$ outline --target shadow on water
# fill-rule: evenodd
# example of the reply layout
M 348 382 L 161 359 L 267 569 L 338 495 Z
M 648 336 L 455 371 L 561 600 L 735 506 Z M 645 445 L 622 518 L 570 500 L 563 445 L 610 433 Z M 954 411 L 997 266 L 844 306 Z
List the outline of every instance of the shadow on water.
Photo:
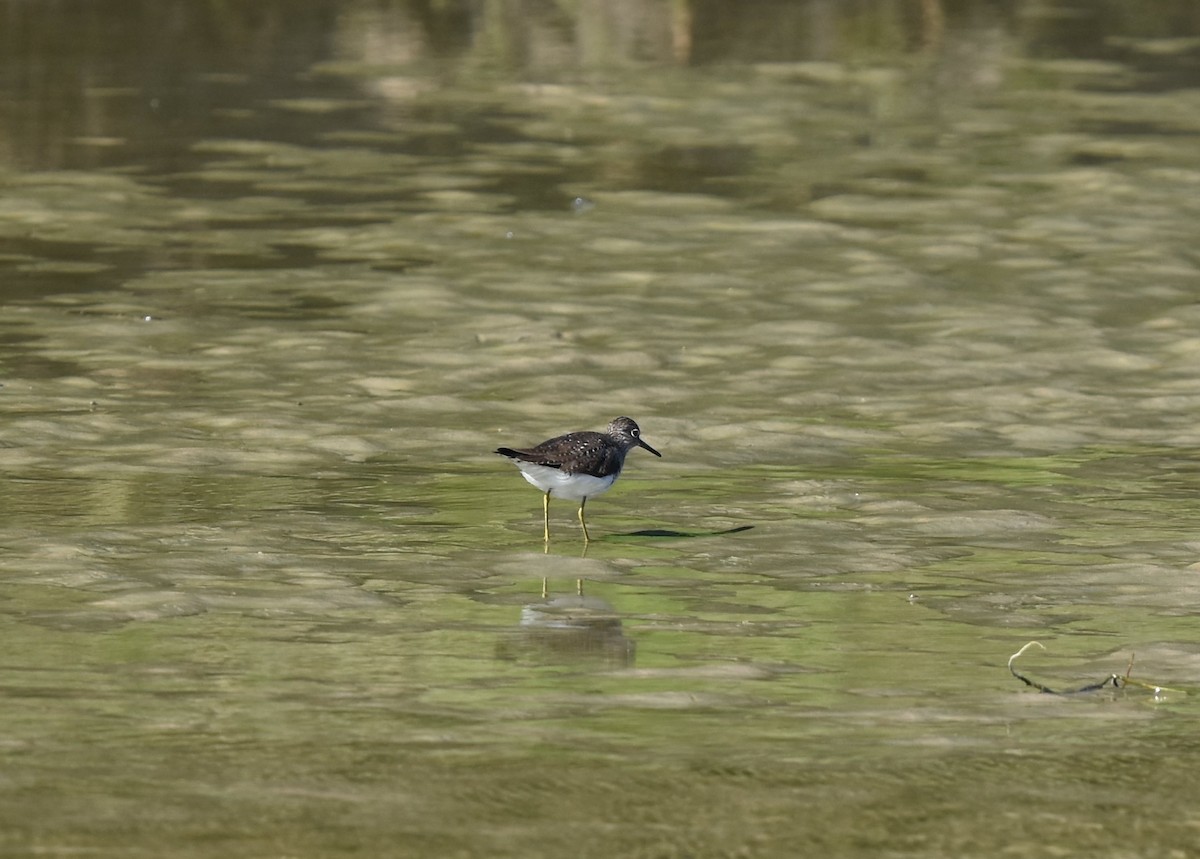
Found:
M 610 539 L 621 540 L 633 538 L 698 538 L 724 536 L 743 532 L 753 529 L 753 525 L 744 525 L 724 530 L 696 531 L 684 531 L 672 529 L 645 529 L 621 535 L 613 535 Z

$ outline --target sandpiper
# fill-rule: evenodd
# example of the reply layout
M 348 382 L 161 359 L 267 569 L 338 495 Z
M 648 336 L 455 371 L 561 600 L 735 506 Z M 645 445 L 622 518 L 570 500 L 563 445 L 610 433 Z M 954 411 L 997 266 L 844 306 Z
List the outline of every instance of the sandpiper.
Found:
M 661 458 L 660 453 L 641 439 L 639 426 L 631 418 L 622 416 L 614 419 L 605 432 L 579 431 L 552 438 L 528 449 L 498 448 L 495 452 L 514 461 L 526 480 L 543 492 L 544 540 L 549 541 L 548 507 L 551 496 L 580 501 L 578 516 L 586 543 L 590 541 L 584 514 L 586 500 L 610 489 L 620 474 L 627 453 L 634 447 L 641 447 Z

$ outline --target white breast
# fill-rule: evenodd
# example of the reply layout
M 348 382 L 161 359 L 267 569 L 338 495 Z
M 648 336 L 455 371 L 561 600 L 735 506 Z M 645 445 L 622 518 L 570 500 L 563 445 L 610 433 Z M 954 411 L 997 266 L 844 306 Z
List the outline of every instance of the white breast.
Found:
M 617 473 L 604 477 L 597 477 L 581 473 L 568 474 L 559 469 L 532 463 L 517 461 L 517 465 L 526 480 L 544 492 L 549 492 L 553 497 L 579 501 L 596 496 L 610 489 L 617 477 Z

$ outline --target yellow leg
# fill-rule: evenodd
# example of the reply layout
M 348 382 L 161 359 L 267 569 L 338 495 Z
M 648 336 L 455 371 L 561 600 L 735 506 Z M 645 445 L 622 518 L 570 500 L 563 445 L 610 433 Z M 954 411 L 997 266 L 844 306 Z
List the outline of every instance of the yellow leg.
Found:
M 548 543 L 549 539 L 548 516 L 548 511 L 550 496 L 550 492 L 546 492 L 543 499 L 544 517 L 544 541 Z
M 586 502 L 586 497 L 581 502 L 578 513 L 578 517 L 582 528 L 585 540 L 585 544 L 591 541 L 586 525 L 584 514 L 584 509 Z

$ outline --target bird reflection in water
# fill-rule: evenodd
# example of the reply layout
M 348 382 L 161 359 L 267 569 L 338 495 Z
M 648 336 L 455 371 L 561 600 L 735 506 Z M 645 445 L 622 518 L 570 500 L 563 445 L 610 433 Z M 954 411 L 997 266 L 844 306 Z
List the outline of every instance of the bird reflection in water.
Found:
M 547 580 L 543 578 L 541 600 L 522 606 L 520 625 L 516 635 L 497 646 L 499 658 L 540 663 L 582 662 L 602 664 L 609 668 L 625 668 L 634 665 L 636 644 L 624 635 L 621 617 L 610 603 L 597 597 L 586 596 L 583 591 L 583 579 L 576 580 L 576 593 L 551 597 Z

